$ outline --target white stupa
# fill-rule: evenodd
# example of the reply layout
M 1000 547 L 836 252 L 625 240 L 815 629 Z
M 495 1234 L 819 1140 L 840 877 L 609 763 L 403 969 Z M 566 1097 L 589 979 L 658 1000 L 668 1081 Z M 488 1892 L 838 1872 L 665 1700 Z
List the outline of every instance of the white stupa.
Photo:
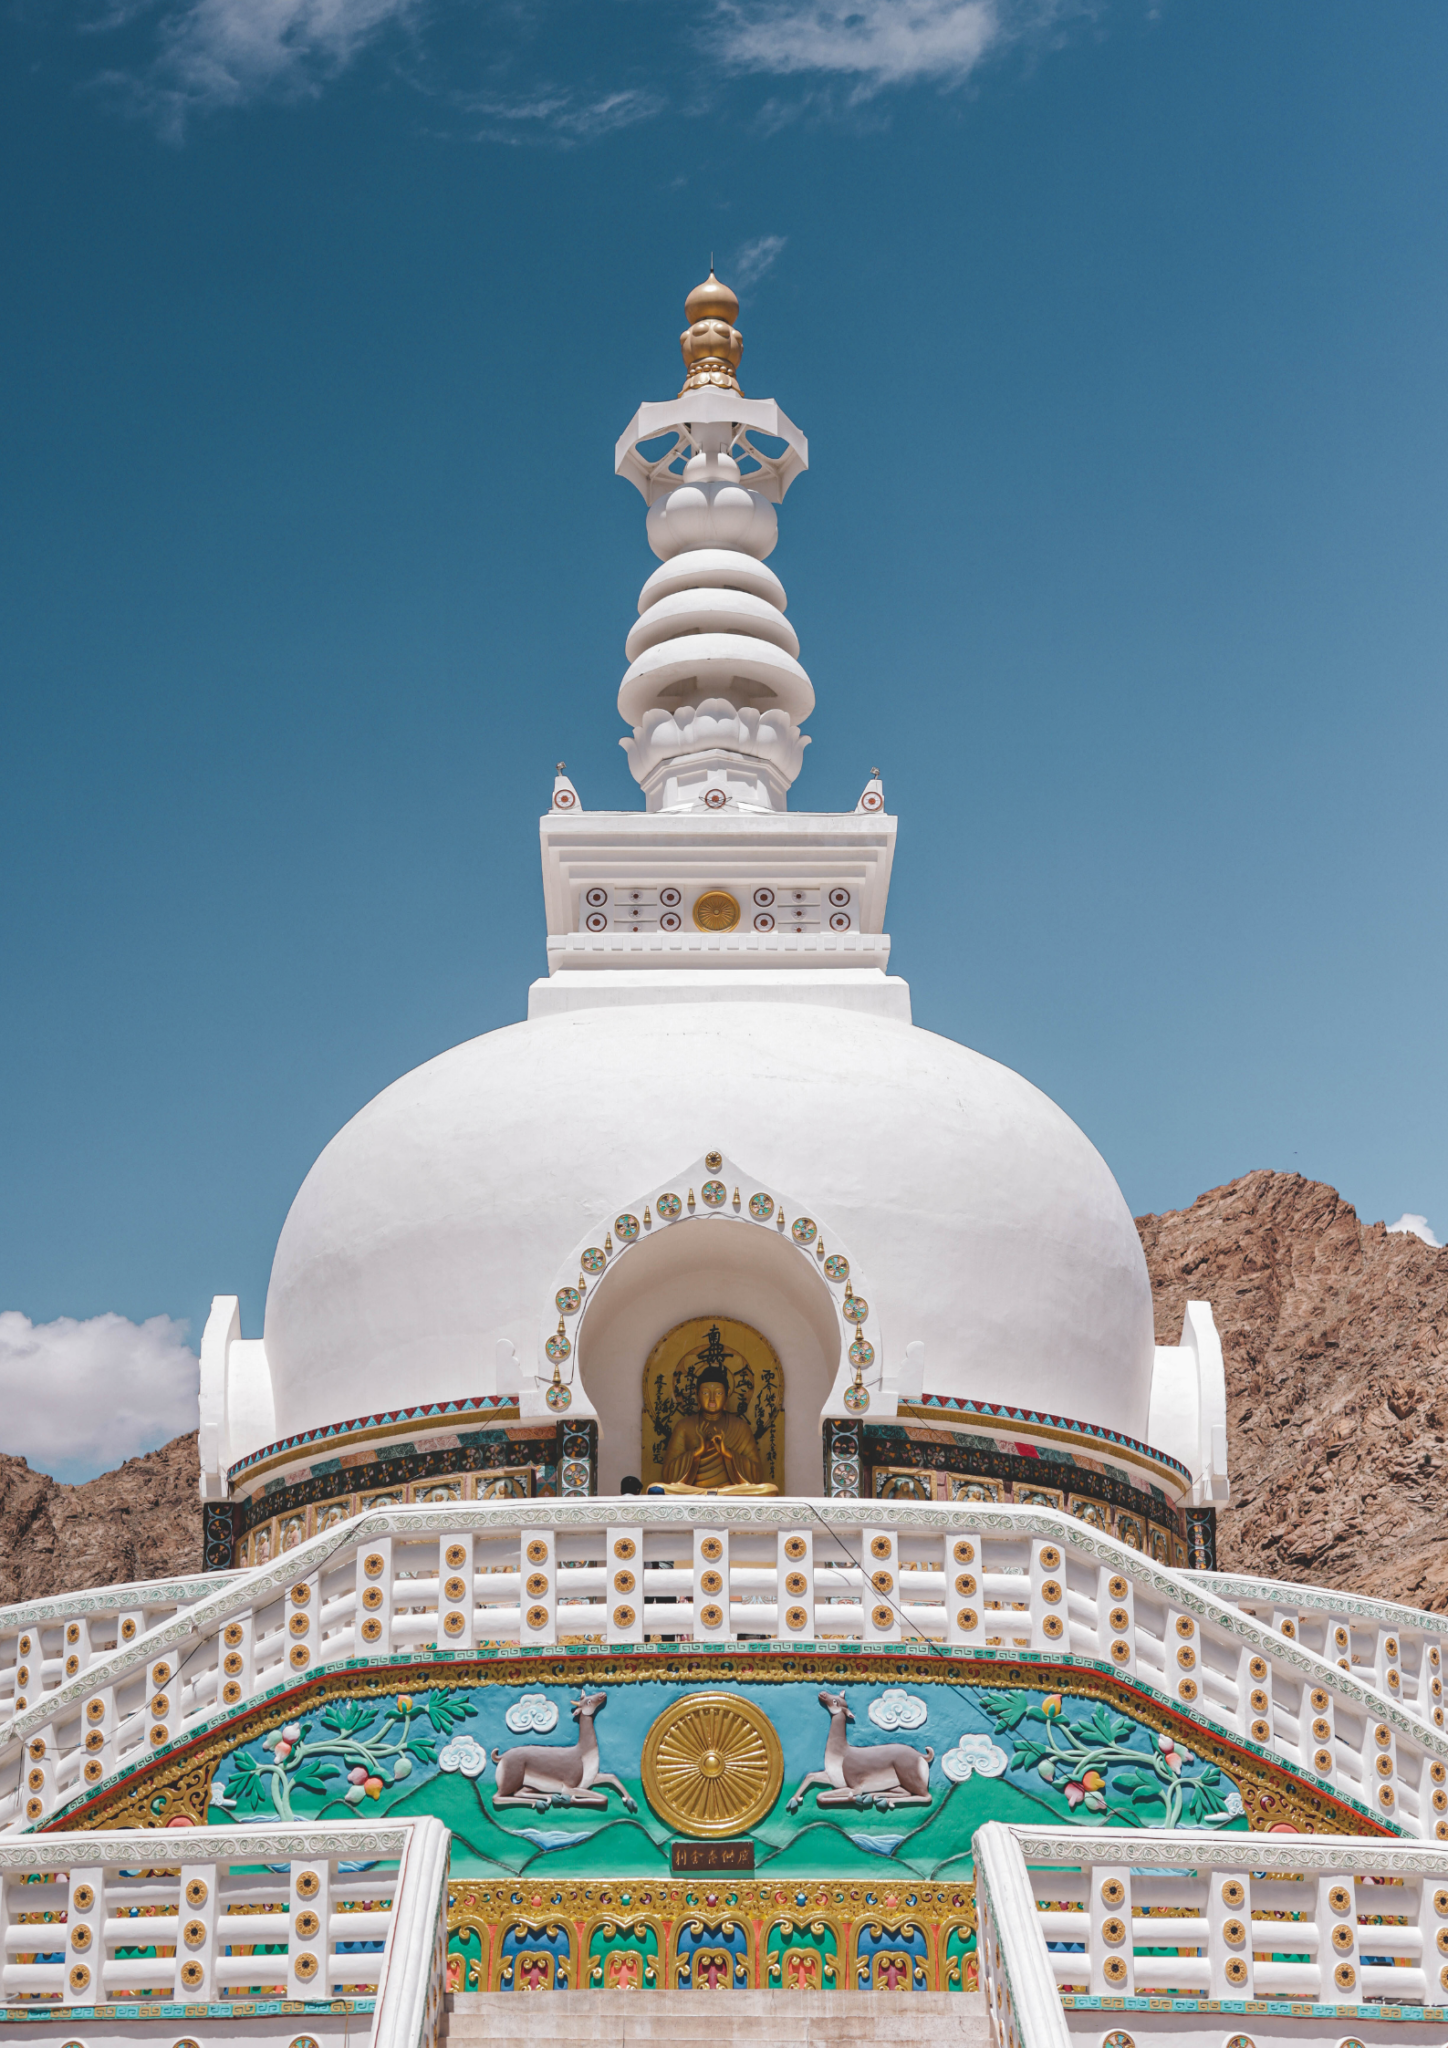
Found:
M 530 989 L 527 1021 L 463 1044 L 400 1079 L 356 1115 L 322 1153 L 294 1201 L 275 1254 L 262 1338 L 243 1339 L 237 1300 L 218 1298 L 202 1346 L 202 1463 L 214 1562 L 255 1562 L 377 1499 L 425 1499 L 443 1485 L 477 1498 L 493 1473 L 542 1492 L 611 1493 L 648 1467 L 640 1372 L 668 1331 L 718 1317 L 757 1333 L 781 1372 L 789 1424 L 775 1479 L 785 1493 L 1034 1500 L 1070 1508 L 1172 1563 L 1211 1562 L 1213 1510 L 1228 1497 L 1221 1356 L 1208 1310 L 1194 1304 L 1179 1347 L 1155 1347 L 1147 1269 L 1128 1207 L 1102 1157 L 1065 1113 L 1012 1070 L 911 1023 L 908 984 L 891 973 L 886 911 L 896 825 L 874 772 L 852 813 L 790 812 L 815 696 L 772 557 L 785 493 L 807 467 L 807 442 L 776 404 L 741 395 L 736 300 L 712 275 L 687 300 L 686 383 L 676 399 L 642 406 L 617 445 L 616 470 L 643 494 L 656 568 L 643 585 L 617 700 L 642 811 L 590 811 L 561 769 L 541 829 L 548 972 Z

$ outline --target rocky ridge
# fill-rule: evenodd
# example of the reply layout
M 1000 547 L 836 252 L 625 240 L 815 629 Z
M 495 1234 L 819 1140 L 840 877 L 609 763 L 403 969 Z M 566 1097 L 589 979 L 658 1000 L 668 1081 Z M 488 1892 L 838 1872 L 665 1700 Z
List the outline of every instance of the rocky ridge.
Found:
M 1225 1345 L 1233 1503 L 1221 1518 L 1218 1557 L 1223 1569 L 1251 1571 L 1448 1609 L 1448 1536 L 1440 1496 L 1448 1463 L 1448 1251 L 1366 1224 L 1331 1187 L 1295 1176 L 1259 1170 L 1203 1195 L 1186 1210 L 1137 1219 L 1154 1290 L 1157 1342 L 1177 1343 L 1187 1299 L 1209 1300 Z M 0 1453 L 0 1604 L 45 1596 L 61 1590 L 197 1572 L 203 1554 L 195 1435 L 186 1435 L 81 1486 L 66 1486 Z
M 1176 1343 L 1187 1299 L 1209 1300 L 1224 1342 L 1232 1503 L 1219 1520 L 1219 1566 L 1448 1609 L 1448 1527 L 1444 1524 L 1442 1487 L 1448 1466 L 1448 1250 L 1368 1224 L 1329 1185 L 1260 1170 L 1202 1195 L 1188 1210 L 1137 1219 L 1153 1285 L 1158 1343 Z
M 0 1603 L 8 1604 L 74 1589 L 195 1573 L 202 1566 L 202 1520 L 197 1488 L 198 1457 L 196 1433 L 189 1433 L 80 1485 L 66 1485 L 31 1469 L 25 1459 L 0 1453 Z

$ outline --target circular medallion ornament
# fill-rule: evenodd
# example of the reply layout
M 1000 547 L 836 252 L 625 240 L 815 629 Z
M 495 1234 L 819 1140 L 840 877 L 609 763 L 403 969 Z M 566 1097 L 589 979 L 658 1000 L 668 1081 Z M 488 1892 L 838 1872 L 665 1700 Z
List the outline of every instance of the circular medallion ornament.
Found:
M 606 1256 L 602 1249 L 597 1247 L 589 1247 L 581 1253 L 580 1264 L 586 1273 L 596 1274 L 604 1270 L 606 1263 Z
M 726 1694 L 693 1694 L 681 1698 L 658 1715 L 644 1740 L 641 1762 L 643 1789 L 650 1804 L 668 1826 L 693 1837 L 716 1838 L 745 1832 L 762 1820 L 774 1805 L 783 1783 L 783 1756 L 780 1741 L 768 1717 L 748 1699 Z
M 759 1192 L 751 1197 L 748 1205 L 750 1213 L 756 1220 L 767 1221 L 772 1217 L 775 1205 L 772 1198 L 765 1193 Z
M 848 1410 L 854 1413 L 861 1413 L 868 1409 L 870 1402 L 869 1391 L 862 1386 L 852 1384 L 846 1388 L 843 1397 L 844 1404 Z
M 863 1337 L 857 1337 L 851 1345 L 848 1354 L 851 1364 L 863 1369 L 873 1363 L 875 1355 L 873 1345 Z
M 571 1286 L 564 1286 L 558 1290 L 554 1301 L 561 1315 L 570 1315 L 576 1313 L 580 1305 L 581 1297 L 577 1289 Z
M 548 1406 L 555 1412 L 563 1412 L 571 1406 L 571 1389 L 560 1383 L 553 1383 L 546 1389 L 545 1398 Z
M 656 1205 L 657 1213 L 662 1220 L 671 1221 L 681 1215 L 682 1205 L 680 1198 L 674 1193 L 666 1193 L 658 1198 Z
M 707 890 L 695 900 L 692 912 L 694 925 L 701 931 L 720 932 L 734 929 L 739 922 L 741 913 L 737 899 L 725 889 Z
M 563 1484 L 570 1489 L 587 1489 L 591 1475 L 589 1464 L 583 1461 L 568 1461 L 564 1465 L 560 1476 Z
M 727 1196 L 727 1190 L 724 1184 L 717 1180 L 709 1180 L 702 1185 L 701 1194 L 704 1203 L 711 1208 L 716 1208 L 723 1204 Z
M 614 1233 L 621 1242 L 631 1242 L 639 1237 L 640 1227 L 637 1217 L 624 1212 L 615 1218 L 613 1227 Z
M 806 1216 L 801 1216 L 796 1218 L 791 1227 L 793 1238 L 799 1245 L 808 1245 L 814 1242 L 817 1235 L 817 1227 L 813 1219 Z
M 557 1363 L 567 1359 L 571 1354 L 572 1348 L 571 1341 L 564 1334 L 555 1334 L 548 1339 L 545 1345 L 545 1351 L 550 1361 Z
M 868 1314 L 868 1301 L 849 1293 L 842 1306 L 845 1318 L 857 1324 L 866 1321 Z
M 826 1258 L 824 1262 L 824 1271 L 829 1279 L 836 1282 L 847 1280 L 850 1272 L 849 1262 L 846 1257 L 836 1254 Z

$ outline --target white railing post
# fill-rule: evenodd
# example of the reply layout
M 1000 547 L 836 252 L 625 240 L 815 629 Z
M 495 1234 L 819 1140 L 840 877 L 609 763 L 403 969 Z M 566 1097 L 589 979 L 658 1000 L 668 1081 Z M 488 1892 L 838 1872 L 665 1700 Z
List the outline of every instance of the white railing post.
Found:
M 284 1604 L 286 1639 L 286 1668 L 290 1676 L 299 1676 L 316 1664 L 321 1638 L 320 1613 L 320 1582 L 317 1574 L 299 1579 L 288 1588 Z
M 255 1689 L 253 1638 L 253 1615 L 248 1611 L 238 1615 L 224 1626 L 221 1632 L 221 1654 L 219 1701 L 223 1706 L 235 1706 L 250 1697 Z
M 115 1767 L 114 1739 L 116 1718 L 114 1689 L 108 1685 L 86 1702 L 83 1712 L 85 1760 L 82 1771 L 83 1782 L 88 1786 L 96 1784 Z
M 557 1640 L 557 1583 L 555 1533 L 550 1527 L 526 1529 L 521 1535 L 519 1625 L 519 1640 L 524 1645 L 554 1645 Z
M 1359 1949 L 1359 1933 L 1354 1874 L 1321 1875 L 1316 1883 L 1315 1916 L 1318 1941 L 1317 1952 L 1320 1976 L 1319 2001 L 1356 2004 L 1364 2002 Z
M 1253 1952 L 1250 1879 L 1247 1870 L 1207 1869 L 1203 1872 L 1206 1882 L 1206 1918 L 1208 1925 L 1209 1997 L 1218 2000 L 1252 1999 Z
M 1244 1647 L 1239 1655 L 1238 1674 L 1239 1711 L 1238 1723 L 1239 1729 L 1261 1745 L 1270 1746 L 1273 1737 L 1271 1686 L 1271 1669 L 1265 1657 Z
M 980 1550 L 978 1538 L 960 1531 L 946 1533 L 943 1538 L 943 1563 L 946 1579 L 947 1643 L 951 1646 L 979 1646 L 984 1640 Z
M 176 1675 L 176 1661 L 168 1655 L 157 1659 L 150 1667 L 148 1674 L 149 1686 L 147 1713 L 149 1721 L 148 1742 L 153 1749 L 159 1747 L 170 1739 L 172 1731 L 172 1717 L 178 1724 L 180 1719 L 180 1700 L 173 1696 L 172 1686 Z
M 474 1647 L 476 1606 L 472 1532 L 468 1531 L 442 1536 L 439 1543 L 439 1596 L 435 1640 L 439 1649 L 470 1650 Z
M 391 1654 L 395 1579 L 393 1566 L 391 1537 L 372 1539 L 359 1546 L 356 1557 L 358 1653 L 365 1655 L 385 1656 Z
M 643 1532 L 641 1526 L 611 1526 L 605 1530 L 605 1639 L 610 1644 L 643 1644 L 644 1637 Z
M 215 1983 L 217 1895 L 218 1889 L 217 1872 L 215 1864 L 183 1864 L 180 1873 L 174 1999 L 189 2002 L 209 2001 L 218 1996 Z
M 693 1535 L 693 1640 L 725 1641 L 734 1639 L 729 1593 L 729 1533 L 727 1529 L 695 1528 Z
M 1422 1944 L 1422 1966 L 1426 1984 L 1425 2004 L 1437 2006 L 1448 2005 L 1448 1869 L 1435 1878 L 1427 1874 L 1421 1875 L 1416 1921 Z
M 1038 1651 L 1065 1648 L 1066 1628 L 1066 1601 L 1062 1554 L 1057 1544 L 1035 1540 L 1031 1546 L 1030 1583 L 1030 1607 L 1032 1647 Z
M 861 1591 L 862 1621 L 862 1640 L 867 1643 L 899 1642 L 901 1633 L 897 1534 L 893 1529 L 865 1528 L 861 1532 L 861 1562 L 863 1567 Z
M 1088 1947 L 1091 1993 L 1095 1996 L 1134 1996 L 1135 1984 L 1131 1886 L 1131 1874 L 1129 1865 L 1099 1864 L 1088 1868 L 1087 1914 L 1089 1927 Z
M 1097 1610 L 1099 1655 L 1115 1669 L 1123 1672 L 1134 1671 L 1136 1666 L 1136 1635 L 1134 1613 L 1134 1590 L 1129 1577 L 1103 1565 L 1098 1572 Z
M 777 1597 L 774 1637 L 783 1640 L 799 1639 L 813 1640 L 816 1636 L 813 1546 L 813 1529 L 782 1529 L 777 1530 L 776 1571 Z
M 25 1815 L 27 1822 L 39 1821 L 55 1804 L 54 1762 L 50 1740 L 45 1732 L 30 1738 L 25 1747 Z
M 69 1875 L 62 2001 L 69 2005 L 105 2002 L 106 1997 L 105 1974 L 107 1954 L 105 1935 L 106 1901 L 106 1874 L 102 1866 L 71 1869 Z
M 1386 1817 L 1399 1820 L 1395 1787 L 1398 1775 L 1396 1739 L 1391 1724 L 1385 1719 L 1368 1723 L 1369 1740 L 1365 1742 L 1363 1798 L 1364 1803 Z
M 63 1670 L 67 1679 L 76 1676 L 90 1662 L 90 1626 L 88 1618 L 78 1618 L 67 1623 L 64 1631 L 65 1647 Z
M 33 1701 L 41 1690 L 40 1647 L 37 1639 L 28 1629 L 19 1635 L 17 1647 L 16 1695 L 15 1704 L 18 1711 Z
M 287 1974 L 288 1984 L 287 1996 L 292 1999 L 325 1999 L 331 1996 L 330 1863 L 325 1854 L 305 1861 L 294 1861 L 290 1868 Z
M 1168 1604 L 1166 1612 L 1166 1627 L 1164 1647 L 1166 1689 L 1189 1704 L 1197 1702 L 1200 1694 L 1200 1665 L 1201 1647 L 1196 1618 Z

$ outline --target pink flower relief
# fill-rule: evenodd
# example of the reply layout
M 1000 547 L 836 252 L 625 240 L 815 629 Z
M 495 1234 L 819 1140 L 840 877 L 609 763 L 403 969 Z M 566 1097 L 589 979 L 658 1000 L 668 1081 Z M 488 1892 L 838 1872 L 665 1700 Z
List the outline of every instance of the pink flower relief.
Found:
M 293 1744 L 282 1737 L 276 1741 L 274 1752 L 275 1757 L 278 1762 L 284 1762 L 291 1751 Z
M 351 1769 L 348 1774 L 349 1782 L 355 1785 L 364 1785 L 369 1775 L 368 1770 L 360 1765 Z
M 1069 1805 L 1073 1809 L 1084 1800 L 1086 1793 L 1086 1788 L 1080 1781 L 1072 1780 L 1064 1784 L 1063 1790 Z

